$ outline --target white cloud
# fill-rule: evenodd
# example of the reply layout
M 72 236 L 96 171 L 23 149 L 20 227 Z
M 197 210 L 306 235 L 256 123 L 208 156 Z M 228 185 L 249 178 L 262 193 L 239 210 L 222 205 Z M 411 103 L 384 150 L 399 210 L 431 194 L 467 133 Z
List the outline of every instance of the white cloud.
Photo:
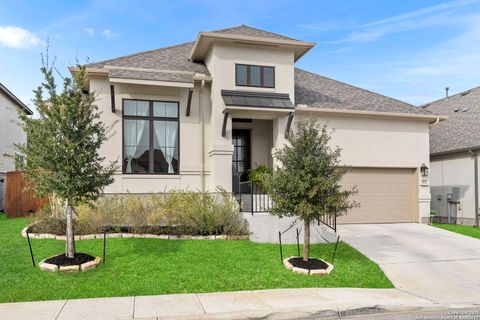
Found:
M 101 32 L 103 36 L 110 39 L 111 38 L 115 35 L 110 29 L 103 29 L 105 30 L 101 30 L 103 31 Z
M 41 43 L 41 40 L 34 34 L 25 29 L 19 27 L 13 26 L 0 26 L 0 44 L 12 48 L 16 48 L 16 49 L 33 47 Z
M 356 30 L 351 32 L 348 36 L 342 39 L 330 43 L 363 43 L 374 42 L 387 35 L 415 29 L 447 26 L 452 24 L 451 21 L 455 9 L 478 3 L 480 3 L 480 0 L 461 0 L 455 1 L 447 2 L 413 11 L 390 17 L 360 25 Z
M 92 28 L 84 28 L 84 31 L 88 33 L 91 37 L 94 37 L 95 35 L 95 30 Z

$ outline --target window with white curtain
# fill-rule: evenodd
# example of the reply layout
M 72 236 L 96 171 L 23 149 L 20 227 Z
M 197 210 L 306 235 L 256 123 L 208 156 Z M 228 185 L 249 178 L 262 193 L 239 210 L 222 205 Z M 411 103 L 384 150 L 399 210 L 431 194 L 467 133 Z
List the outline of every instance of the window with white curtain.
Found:
M 179 107 L 178 102 L 135 100 L 125 99 L 123 102 L 123 173 L 128 174 L 179 174 Z

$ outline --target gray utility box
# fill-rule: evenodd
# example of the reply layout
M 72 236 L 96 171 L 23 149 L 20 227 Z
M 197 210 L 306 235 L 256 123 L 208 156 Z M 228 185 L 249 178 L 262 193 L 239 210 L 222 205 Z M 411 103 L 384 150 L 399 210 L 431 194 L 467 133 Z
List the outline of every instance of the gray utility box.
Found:
M 459 203 L 460 201 L 460 187 L 453 187 L 452 190 L 452 192 L 447 194 L 447 201 L 451 203 Z

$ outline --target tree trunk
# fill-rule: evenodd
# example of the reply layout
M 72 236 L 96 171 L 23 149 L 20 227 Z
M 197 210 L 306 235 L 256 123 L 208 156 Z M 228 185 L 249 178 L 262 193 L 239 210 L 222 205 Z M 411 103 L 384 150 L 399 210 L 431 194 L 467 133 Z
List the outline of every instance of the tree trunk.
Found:
M 69 258 L 74 258 L 75 249 L 74 248 L 74 243 L 73 222 L 73 210 L 69 203 L 68 198 L 65 202 L 66 225 L 66 257 Z
M 303 259 L 304 261 L 308 261 L 309 257 L 310 243 L 310 221 L 304 221 L 304 242 L 303 255 Z

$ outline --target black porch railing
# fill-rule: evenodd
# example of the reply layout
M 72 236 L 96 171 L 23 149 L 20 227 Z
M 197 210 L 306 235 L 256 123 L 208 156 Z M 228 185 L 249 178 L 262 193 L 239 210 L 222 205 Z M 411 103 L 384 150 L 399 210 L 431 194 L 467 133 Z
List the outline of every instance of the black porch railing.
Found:
M 272 203 L 271 199 L 267 193 L 261 188 L 259 184 L 251 181 L 246 181 L 242 182 L 239 182 L 239 191 L 236 196 L 240 203 L 240 212 L 251 212 L 252 214 L 256 213 L 271 212 L 272 207 Z
M 318 220 L 318 225 L 322 224 L 332 229 L 332 230 L 336 232 L 337 220 L 337 214 L 335 213 L 333 214 L 328 214 L 324 215 L 319 219 Z
M 241 181 L 241 176 L 232 165 L 232 184 L 233 194 L 239 203 L 241 212 L 260 213 L 271 212 L 272 206 L 272 200 L 259 184 L 251 181 Z M 337 224 L 337 213 L 322 216 L 318 221 L 318 225 L 322 224 L 330 228 L 336 232 Z
M 270 212 L 272 207 L 272 203 L 270 198 L 267 194 L 261 187 L 259 184 L 251 181 L 241 181 L 241 176 L 233 166 L 232 168 L 232 184 L 233 194 L 239 203 L 241 212 L 259 213 L 266 212 Z

